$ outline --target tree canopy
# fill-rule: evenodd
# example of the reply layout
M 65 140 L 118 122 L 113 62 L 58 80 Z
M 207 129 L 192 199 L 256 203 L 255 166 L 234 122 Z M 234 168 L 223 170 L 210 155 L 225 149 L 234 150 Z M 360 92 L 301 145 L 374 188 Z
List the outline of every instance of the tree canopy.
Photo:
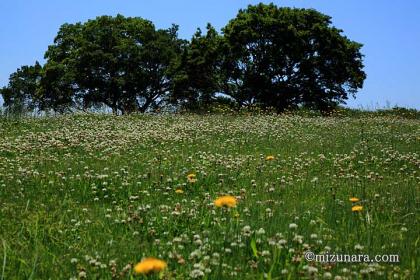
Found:
M 187 48 L 185 48 L 178 65 L 177 72 L 174 83 L 174 89 L 172 99 L 176 102 L 188 108 L 194 109 L 206 107 L 212 104 L 215 100 L 215 94 L 221 91 L 220 86 L 220 68 L 223 54 L 220 47 L 223 39 L 211 24 L 207 24 L 207 33 L 204 36 L 199 28 L 193 36 Z
M 15 71 L 17 72 L 11 74 L 9 78 L 9 82 L 8 86 L 1 89 L 0 93 L 2 94 L 4 102 L 3 106 L 6 107 L 7 111 L 11 113 L 19 113 L 34 110 L 37 106 L 39 99 L 37 97 L 39 85 L 40 84 L 42 67 L 37 61 L 34 66 L 23 66 Z
M 349 94 L 354 94 L 363 84 L 365 77 L 360 50 L 362 45 L 354 42 L 341 35 L 342 31 L 331 26 L 331 18 L 311 9 L 279 8 L 272 4 L 268 5 L 260 4 L 240 11 L 235 19 L 231 20 L 223 30 L 225 42 L 225 52 L 223 70 L 225 93 L 233 97 L 240 105 L 256 103 L 266 107 L 274 107 L 279 110 L 295 107 L 301 105 L 319 109 L 325 109 L 345 100 Z
M 330 17 L 312 9 L 281 8 L 273 4 L 258 4 L 239 11 L 237 16 L 229 22 L 220 33 L 209 23 L 204 34 L 199 28 L 190 41 L 178 39 L 176 24 L 166 30 L 156 28 L 152 22 L 138 17 L 102 16 L 84 23 L 66 24 L 61 26 L 53 43 L 45 53 L 46 62 L 42 67 L 38 62 L 33 66 L 23 66 L 10 76 L 9 85 L 0 90 L 5 101 L 3 105 L 10 110 L 36 110 L 64 112 L 76 109 L 83 110 L 106 106 L 116 113 L 144 112 L 170 106 L 191 109 L 207 108 L 223 100 L 236 108 L 253 105 L 265 108 L 272 107 L 279 111 L 303 106 L 323 111 L 328 110 L 343 102 L 362 88 L 366 75 L 363 71 L 362 45 L 347 38 L 340 29 L 334 28 Z
M 183 42 L 177 38 L 177 27 L 175 26 L 167 30 L 156 30 L 152 22 L 139 18 L 127 18 L 120 15 L 115 17 L 103 16 L 89 21 L 84 24 L 66 24 L 61 27 L 54 44 L 49 47 L 45 56 L 47 60 L 46 69 L 50 70 L 51 74 L 62 71 L 62 75 L 59 75 L 62 80 L 54 89 L 62 90 L 59 85 L 71 90 L 72 99 L 84 109 L 99 105 L 105 105 L 111 108 L 115 114 L 118 110 L 123 113 L 137 111 L 143 112 L 152 106 L 157 106 L 166 100 L 171 86 L 171 68 L 180 52 Z M 48 95 L 49 90 L 43 92 Z M 47 82 L 47 86 L 52 84 Z

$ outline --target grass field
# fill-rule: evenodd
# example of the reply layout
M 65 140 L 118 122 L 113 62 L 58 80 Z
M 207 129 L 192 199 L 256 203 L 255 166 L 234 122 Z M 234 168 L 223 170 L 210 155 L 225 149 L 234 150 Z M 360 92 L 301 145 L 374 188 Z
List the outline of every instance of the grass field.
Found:
M 310 117 L 278 115 L 209 115 L 129 116 L 83 115 L 29 119 L 0 119 L 0 279 L 291 279 L 420 279 L 419 205 L 420 201 L 420 119 L 367 114 L 360 117 Z M 399 255 L 399 263 L 323 263 L 304 260 L 305 251 L 321 254 L 328 252 L 336 254 Z M 167 263 L 167 269 L 146 275 L 136 275 L 132 267 L 145 257 L 155 257 Z M 237 200 L 237 207 L 216 207 L 213 202 L 221 195 L 233 195 Z M 351 197 L 358 198 L 359 202 L 350 202 Z

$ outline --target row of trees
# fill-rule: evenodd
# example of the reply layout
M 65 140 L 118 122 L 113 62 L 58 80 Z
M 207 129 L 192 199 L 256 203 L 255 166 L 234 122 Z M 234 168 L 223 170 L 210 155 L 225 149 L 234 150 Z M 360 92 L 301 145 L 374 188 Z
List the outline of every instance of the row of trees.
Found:
M 222 30 L 221 35 L 209 23 L 205 32 L 198 29 L 190 41 L 179 39 L 175 25 L 166 30 L 156 29 L 152 22 L 141 18 L 101 16 L 83 23 L 62 25 L 54 41 L 45 54 L 46 63 L 42 66 L 37 62 L 32 66 L 23 66 L 10 76 L 9 85 L 0 90 L 7 110 L 12 111 L 34 110 L 63 112 L 75 110 L 86 110 L 107 106 L 116 114 L 157 110 L 163 107 L 194 109 L 206 109 L 221 102 L 237 108 L 252 105 L 275 108 L 280 111 L 301 106 L 322 110 L 327 110 L 346 100 L 349 95 L 354 95 L 362 86 L 366 76 L 363 70 L 361 44 L 352 41 L 342 35 L 342 31 L 332 26 L 330 17 L 311 9 L 280 8 L 274 5 L 259 4 L 240 11 Z

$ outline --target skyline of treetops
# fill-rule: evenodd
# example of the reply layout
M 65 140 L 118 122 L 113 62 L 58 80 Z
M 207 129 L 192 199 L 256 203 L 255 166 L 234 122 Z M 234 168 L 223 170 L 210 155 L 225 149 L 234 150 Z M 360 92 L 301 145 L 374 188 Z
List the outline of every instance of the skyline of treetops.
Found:
M 342 34 L 343 30 L 334 27 L 329 16 L 312 9 L 287 8 L 259 3 L 240 10 L 235 18 L 229 21 L 220 34 L 209 22 L 205 31 L 199 29 L 190 40 L 179 39 L 178 26 L 174 25 L 167 29 L 157 29 L 151 21 L 139 17 L 109 16 L 100 16 L 83 23 L 63 24 L 45 54 L 45 65 L 36 62 L 32 65 L 23 66 L 10 75 L 9 84 L 0 90 L 7 112 L 47 111 L 66 112 L 107 107 L 115 114 L 156 111 L 163 109 L 198 111 L 221 105 L 236 109 L 252 106 L 264 109 L 270 108 L 280 112 L 302 107 L 327 112 L 342 104 L 361 89 L 366 76 L 363 63 L 362 44 L 353 41 Z

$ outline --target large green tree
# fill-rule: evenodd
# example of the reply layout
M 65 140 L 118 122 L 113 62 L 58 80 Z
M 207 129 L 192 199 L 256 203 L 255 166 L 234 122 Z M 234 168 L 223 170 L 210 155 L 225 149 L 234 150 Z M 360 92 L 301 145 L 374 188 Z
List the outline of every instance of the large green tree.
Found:
M 184 50 L 177 68 L 174 88 L 172 98 L 181 106 L 191 109 L 204 109 L 210 105 L 216 98 L 216 93 L 220 91 L 220 68 L 223 54 L 220 48 L 224 38 L 220 36 L 212 25 L 208 23 L 206 35 L 199 28 L 187 46 Z
M 43 92 L 47 95 L 56 92 L 59 88 L 71 89 L 73 93 L 72 100 L 77 104 L 81 104 L 83 108 L 89 108 L 96 105 L 105 105 L 111 108 L 114 113 L 120 112 L 124 113 L 136 111 L 144 112 L 151 107 L 156 107 L 168 99 L 169 90 L 171 86 L 171 69 L 181 49 L 183 42 L 177 38 L 177 27 L 175 26 L 167 30 L 156 30 L 152 22 L 139 18 L 127 18 L 119 15 L 115 17 L 102 16 L 82 24 L 66 24 L 62 26 L 53 44 L 48 49 L 45 56 L 48 62 L 46 66 L 52 76 L 61 72 L 61 76 L 57 76 L 60 82 L 53 79 L 44 86 L 50 89 Z M 64 101 L 70 95 L 66 93 L 56 96 Z
M 6 107 L 7 113 L 19 114 L 23 113 L 27 111 L 31 111 L 39 105 L 37 105 L 40 100 L 38 97 L 38 90 L 42 75 L 42 66 L 37 62 L 32 66 L 23 66 L 15 72 L 11 74 L 9 78 L 9 82 L 7 86 L 0 89 L 0 94 L 2 95 L 4 102 L 3 106 Z
M 280 8 L 273 4 L 259 4 L 239 11 L 237 17 L 231 20 L 223 30 L 225 41 L 224 47 L 221 51 L 225 54 L 223 62 L 223 92 L 234 98 L 240 105 L 259 104 L 265 107 L 274 107 L 279 111 L 301 105 L 322 110 L 326 110 L 347 99 L 349 95 L 353 95 L 362 87 L 366 76 L 363 70 L 362 55 L 360 51 L 362 45 L 352 41 L 343 35 L 342 31 L 332 26 L 330 17 L 311 9 Z
M 280 8 L 273 4 L 259 4 L 240 11 L 223 29 L 222 36 L 209 23 L 205 35 L 199 29 L 189 42 L 178 39 L 177 25 L 165 30 L 157 30 L 151 22 L 141 18 L 101 16 L 83 23 L 62 25 L 54 41 L 45 54 L 46 63 L 42 68 L 38 63 L 34 66 L 25 66 L 10 76 L 9 85 L 1 90 L 6 107 L 16 110 L 35 109 L 64 112 L 75 108 L 84 109 L 107 106 L 115 113 L 143 112 L 158 109 L 169 103 L 192 109 L 206 109 L 223 96 L 229 96 L 229 104 L 233 100 L 238 107 L 254 104 L 264 107 L 275 107 L 278 111 L 303 106 L 326 111 L 343 102 L 360 89 L 366 77 L 363 71 L 363 56 L 360 52 L 362 45 L 345 37 L 341 30 L 332 26 L 331 18 L 311 9 Z
M 52 110 L 61 113 L 72 111 L 74 108 L 81 109 L 75 97 L 78 87 L 75 81 L 76 73 L 65 65 L 50 60 L 48 63 L 44 65 L 38 91 L 38 109 L 41 111 L 45 111 Z

